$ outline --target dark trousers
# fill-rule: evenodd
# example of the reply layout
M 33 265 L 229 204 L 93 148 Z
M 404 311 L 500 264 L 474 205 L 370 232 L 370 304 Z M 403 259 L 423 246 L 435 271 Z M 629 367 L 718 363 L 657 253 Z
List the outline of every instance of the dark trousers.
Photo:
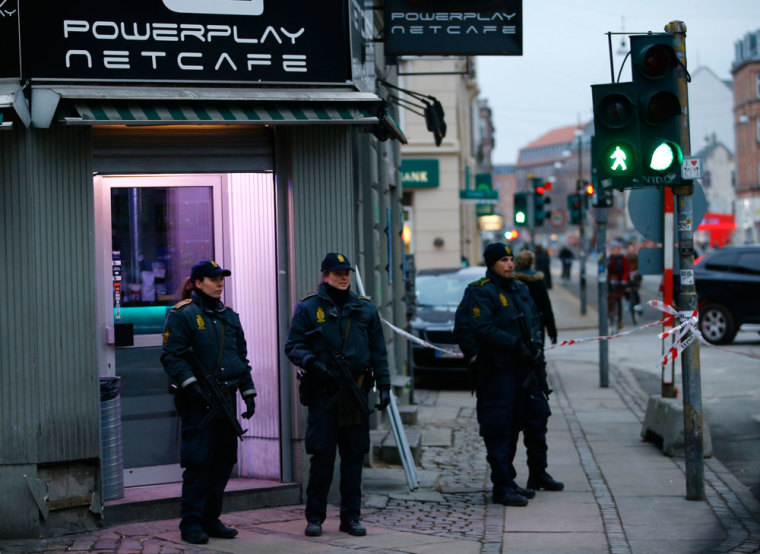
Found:
M 548 464 L 547 459 L 547 443 L 546 439 L 548 418 L 552 414 L 547 400 L 541 392 L 526 393 L 520 397 L 519 408 L 523 414 L 522 421 L 523 442 L 526 449 L 528 467 L 530 476 L 540 477 L 546 470 Z M 513 437 L 514 444 L 513 449 L 513 457 L 517 445 L 518 437 L 516 433 Z M 511 464 L 511 478 L 516 478 L 516 472 Z
M 338 402 L 330 403 L 334 396 L 334 391 L 316 391 L 310 398 L 306 442 L 306 452 L 311 455 L 309 480 L 306 491 L 307 495 L 305 516 L 308 521 L 322 522 L 326 519 L 327 497 L 332 482 L 333 472 L 337 449 L 340 454 L 340 495 L 341 499 L 340 518 L 342 522 L 359 520 L 361 505 L 361 479 L 364 456 L 369 450 L 369 423 L 367 415 L 359 414 L 358 424 L 340 426 Z
M 491 471 L 491 478 L 494 493 L 513 492 L 517 486 L 514 480 L 515 473 L 513 465 L 518 435 L 521 425 L 518 418 L 517 399 L 520 384 L 516 372 L 507 369 L 481 370 L 477 393 L 477 415 L 480 428 L 480 433 L 484 440 L 487 452 L 487 458 Z
M 222 511 L 222 503 L 224 491 L 237 457 L 237 438 L 231 425 L 226 421 L 218 418 L 211 421 L 201 431 L 198 426 L 207 412 L 204 407 L 195 405 L 179 396 L 176 401 L 182 424 L 181 464 L 184 469 L 181 502 L 181 515 L 180 530 L 187 530 L 211 525 L 218 519 Z

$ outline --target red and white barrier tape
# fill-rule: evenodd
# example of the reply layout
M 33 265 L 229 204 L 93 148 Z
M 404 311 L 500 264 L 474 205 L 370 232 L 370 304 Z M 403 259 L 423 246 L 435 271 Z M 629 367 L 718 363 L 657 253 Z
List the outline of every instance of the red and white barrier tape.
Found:
M 448 357 L 455 358 L 463 358 L 463 354 L 461 352 L 439 347 L 420 338 L 392 324 L 383 318 L 380 318 L 382 322 L 389 326 L 392 330 L 410 340 L 428 348 L 434 349 L 446 353 Z
M 658 338 L 662 340 L 679 333 L 666 353 L 659 359 L 659 364 L 664 365 L 673 361 L 696 339 L 709 346 L 716 347 L 704 339 L 698 329 L 698 312 L 680 312 L 672 306 L 656 300 L 652 300 L 647 303 L 654 308 L 666 313 L 665 317 L 636 328 L 610 335 L 568 339 L 545 348 L 545 352 L 560 347 L 595 341 L 607 341 L 635 333 L 664 323 L 675 317 L 684 319 L 680 324 L 659 334 Z M 382 322 L 388 326 L 395 332 L 404 337 L 427 348 L 437 350 L 452 358 L 462 358 L 463 354 L 458 351 L 440 347 L 422 339 L 400 328 L 381 318 Z M 720 350 L 755 359 L 760 359 L 758 355 L 727 349 L 720 346 Z

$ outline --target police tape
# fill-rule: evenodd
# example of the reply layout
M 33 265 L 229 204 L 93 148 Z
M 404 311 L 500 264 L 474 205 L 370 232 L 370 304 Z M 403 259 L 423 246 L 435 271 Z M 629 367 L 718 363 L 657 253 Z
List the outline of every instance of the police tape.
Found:
M 633 334 L 671 321 L 675 318 L 683 319 L 680 324 L 657 335 L 662 341 L 677 334 L 678 335 L 659 361 L 660 366 L 674 361 L 695 339 L 708 346 L 719 348 L 723 351 L 754 359 L 760 359 L 759 355 L 747 353 L 716 346 L 706 341 L 698 329 L 698 312 L 680 312 L 672 306 L 656 300 L 649 300 L 648 305 L 665 313 L 664 317 L 644 325 L 635 328 L 610 335 L 588 337 L 565 340 L 547 347 L 544 350 L 549 351 L 557 348 L 589 342 L 598 342 L 611 340 Z M 435 345 L 392 324 L 383 318 L 380 320 L 398 334 L 422 346 L 442 352 L 451 358 L 463 358 L 463 354 L 457 350 L 452 350 Z
M 461 352 L 437 346 L 418 337 L 392 324 L 383 318 L 380 320 L 388 326 L 398 334 L 414 342 L 426 347 L 445 353 L 448 357 L 455 358 L 463 358 L 463 354 Z

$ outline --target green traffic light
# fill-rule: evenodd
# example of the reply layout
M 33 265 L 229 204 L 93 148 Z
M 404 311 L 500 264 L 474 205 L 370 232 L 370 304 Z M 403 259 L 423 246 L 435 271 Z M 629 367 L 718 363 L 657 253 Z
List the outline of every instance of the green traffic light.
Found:
M 652 170 L 659 171 L 665 171 L 671 167 L 675 159 L 675 155 L 673 147 L 668 143 L 662 143 L 654 150 L 649 165 Z
M 627 144 L 621 143 L 614 143 L 609 146 L 605 157 L 606 171 L 611 175 L 624 175 L 628 174 L 632 166 L 632 161 L 631 149 Z
M 516 212 L 515 215 L 515 222 L 519 224 L 525 223 L 526 221 L 526 214 L 523 212 Z

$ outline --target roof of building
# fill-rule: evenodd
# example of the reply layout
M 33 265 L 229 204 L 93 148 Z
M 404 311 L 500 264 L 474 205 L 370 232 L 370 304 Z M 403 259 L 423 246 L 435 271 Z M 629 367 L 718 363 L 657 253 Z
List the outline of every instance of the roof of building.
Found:
M 575 132 L 584 128 L 586 125 L 572 125 L 570 126 L 562 127 L 551 130 L 537 139 L 520 149 L 523 150 L 543 147 L 552 145 L 568 143 L 573 141 L 575 137 Z

